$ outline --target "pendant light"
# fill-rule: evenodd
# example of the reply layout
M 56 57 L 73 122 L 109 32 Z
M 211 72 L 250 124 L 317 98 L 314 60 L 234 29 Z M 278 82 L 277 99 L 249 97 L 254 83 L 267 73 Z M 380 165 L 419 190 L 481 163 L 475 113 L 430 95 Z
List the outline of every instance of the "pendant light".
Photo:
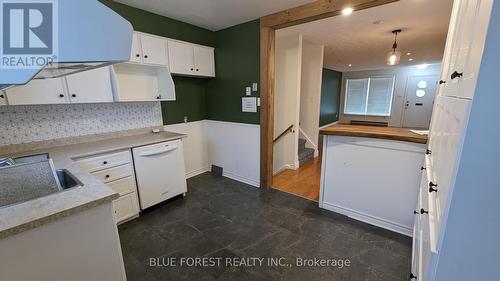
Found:
M 397 51 L 398 44 L 397 43 L 397 38 L 398 34 L 402 32 L 403 31 L 400 29 L 395 30 L 391 31 L 394 35 L 395 40 L 392 47 L 393 50 L 387 54 L 387 64 L 391 66 L 393 66 L 399 64 L 401 57 L 401 52 L 399 51 Z

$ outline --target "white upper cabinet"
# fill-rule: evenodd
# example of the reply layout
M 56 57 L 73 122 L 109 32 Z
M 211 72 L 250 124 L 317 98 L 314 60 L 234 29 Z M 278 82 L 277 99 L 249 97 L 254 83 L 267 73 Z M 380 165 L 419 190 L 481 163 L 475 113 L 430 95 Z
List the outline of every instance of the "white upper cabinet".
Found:
M 182 42 L 174 41 L 169 41 L 168 43 L 170 70 L 172 73 L 184 75 L 193 75 L 194 71 L 194 53 L 193 46 Z
M 163 38 L 145 34 L 140 34 L 140 38 L 142 50 L 142 57 L 143 63 L 147 64 L 162 65 L 168 65 L 167 52 L 167 41 Z
M 211 77 L 215 77 L 214 48 L 177 41 L 168 41 L 170 69 L 173 74 L 190 76 Z
M 25 85 L 15 87 L 6 91 L 9 105 L 19 105 L 42 104 L 63 104 L 69 102 L 64 85 L 64 78 L 51 78 L 53 79 L 33 80 Z
M 104 67 L 75 74 L 66 77 L 70 102 L 73 103 L 98 103 L 113 102 L 113 96 L 110 73 L 110 67 Z
M 140 34 L 135 32 L 134 31 L 133 36 L 131 52 L 130 61 L 133 62 L 138 63 L 142 63 L 142 51 L 141 47 Z
M 195 75 L 211 77 L 215 77 L 214 60 L 214 49 L 209 47 L 194 46 L 194 51 L 195 71 Z

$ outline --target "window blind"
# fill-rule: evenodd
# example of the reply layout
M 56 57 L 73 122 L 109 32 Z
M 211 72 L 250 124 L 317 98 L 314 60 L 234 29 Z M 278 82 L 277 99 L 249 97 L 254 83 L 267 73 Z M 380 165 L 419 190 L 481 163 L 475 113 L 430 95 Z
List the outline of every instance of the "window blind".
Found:
M 371 77 L 359 79 L 347 79 L 346 86 L 344 114 L 354 115 L 375 116 L 390 116 L 391 114 L 392 101 L 394 88 L 394 76 L 384 76 L 382 77 Z

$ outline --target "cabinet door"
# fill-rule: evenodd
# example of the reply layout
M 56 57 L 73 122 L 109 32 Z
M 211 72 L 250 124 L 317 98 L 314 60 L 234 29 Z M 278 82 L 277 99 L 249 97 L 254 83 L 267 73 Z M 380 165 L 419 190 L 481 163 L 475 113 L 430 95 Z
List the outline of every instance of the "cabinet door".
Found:
M 5 105 L 6 105 L 6 95 L 4 91 L 0 91 L 0 106 Z
M 139 208 L 137 196 L 137 192 L 134 192 L 123 196 L 113 201 L 113 209 L 116 223 L 120 223 L 139 214 Z
M 188 44 L 180 42 L 173 41 L 169 41 L 168 44 L 170 68 L 171 73 L 175 74 L 194 75 L 194 50 L 193 45 Z
M 143 58 L 143 62 L 146 64 L 163 65 L 168 65 L 166 45 L 166 40 L 158 37 L 151 36 L 144 34 L 140 34 Z
M 96 103 L 113 102 L 113 98 L 109 66 L 97 69 L 86 71 L 72 75 L 66 77 L 71 103 Z
M 130 61 L 132 62 L 141 63 L 142 61 L 142 54 L 140 38 L 140 34 L 135 32 L 134 31 L 133 36 L 131 52 Z
M 195 75 L 202 76 L 215 77 L 214 60 L 214 49 L 209 47 L 194 46 L 194 51 L 195 71 Z
M 15 87 L 6 91 L 8 100 L 10 105 L 18 105 L 41 104 L 61 104 L 68 103 L 67 95 L 64 89 L 63 78 L 51 78 L 53 79 L 33 80 L 25 85 Z

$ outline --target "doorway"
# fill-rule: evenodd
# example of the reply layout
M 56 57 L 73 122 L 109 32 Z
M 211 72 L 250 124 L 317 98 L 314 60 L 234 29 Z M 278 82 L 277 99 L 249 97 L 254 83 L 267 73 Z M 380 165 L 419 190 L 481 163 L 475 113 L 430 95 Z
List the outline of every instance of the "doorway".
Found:
M 427 76 L 410 76 L 407 81 L 405 96 L 405 101 L 403 117 L 403 127 L 408 128 L 428 129 L 430 125 L 434 101 L 439 77 L 435 75 L 429 75 Z

